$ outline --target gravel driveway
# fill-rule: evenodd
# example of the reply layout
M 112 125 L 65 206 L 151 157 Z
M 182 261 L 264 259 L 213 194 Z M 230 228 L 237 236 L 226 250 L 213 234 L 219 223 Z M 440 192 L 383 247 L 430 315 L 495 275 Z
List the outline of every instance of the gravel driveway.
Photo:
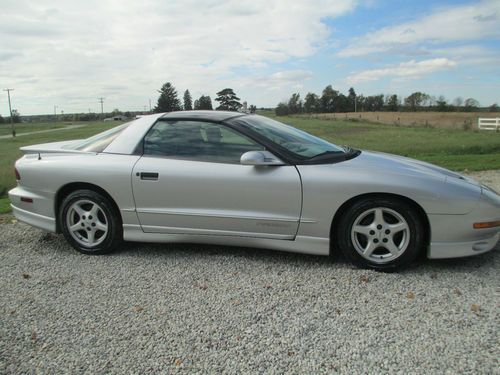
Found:
M 81 255 L 70 248 L 61 236 L 46 234 L 4 216 L 0 234 L 0 373 L 219 373 L 468 373 L 499 374 L 499 336 L 500 248 L 481 256 L 454 260 L 426 261 L 401 273 L 387 274 L 353 268 L 344 260 L 250 249 L 193 245 L 160 245 L 128 244 L 117 254 L 97 257 Z M 498 171 L 473 174 L 500 191 L 500 175 Z

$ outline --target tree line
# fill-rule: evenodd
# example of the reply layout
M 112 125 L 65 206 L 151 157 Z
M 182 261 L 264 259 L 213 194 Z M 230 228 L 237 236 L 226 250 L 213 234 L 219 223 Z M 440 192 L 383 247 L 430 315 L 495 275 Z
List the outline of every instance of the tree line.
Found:
M 419 92 L 415 92 L 407 97 L 400 97 L 395 94 L 384 95 L 382 94 L 369 96 L 357 95 L 353 87 L 349 89 L 347 95 L 333 89 L 332 85 L 327 85 L 320 95 L 308 92 L 302 101 L 299 93 L 293 93 L 289 100 L 280 103 L 276 106 L 275 111 L 276 115 L 281 116 L 300 113 L 340 113 L 362 111 L 362 112 L 373 111 L 458 111 L 469 112 L 479 110 L 479 102 L 473 98 L 464 99 L 460 97 L 455 98 L 450 104 L 443 96 L 435 97 L 425 93 Z M 499 110 L 499 106 L 495 103 L 488 108 L 491 112 L 495 112 Z
M 212 98 L 208 95 L 203 95 L 201 96 L 193 102 L 192 97 L 188 89 L 184 91 L 182 102 L 178 95 L 176 88 L 170 82 L 166 82 L 158 92 L 160 94 L 153 112 L 159 113 L 162 112 L 168 112 L 186 110 L 213 110 Z M 229 88 L 226 88 L 216 93 L 215 101 L 219 103 L 215 110 L 236 111 L 240 110 L 244 106 L 240 103 L 240 99 L 235 93 L 233 89 Z M 256 106 L 252 105 L 248 108 L 251 113 L 256 111 Z

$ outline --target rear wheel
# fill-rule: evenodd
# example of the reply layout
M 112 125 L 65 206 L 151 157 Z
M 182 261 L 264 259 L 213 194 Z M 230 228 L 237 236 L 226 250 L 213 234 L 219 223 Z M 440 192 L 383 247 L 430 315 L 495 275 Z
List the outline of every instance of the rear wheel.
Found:
M 87 254 L 103 254 L 113 251 L 122 241 L 123 236 L 121 224 L 118 213 L 108 198 L 94 191 L 93 190 L 78 190 L 68 195 L 63 201 L 59 215 L 59 221 L 64 235 L 68 242 L 78 251 Z
M 420 217 L 412 206 L 401 200 L 382 198 L 360 200 L 350 207 L 340 221 L 337 234 L 340 247 L 347 258 L 356 265 L 365 268 L 372 268 L 382 270 L 394 270 L 408 265 L 414 261 L 424 246 L 425 241 L 424 230 Z

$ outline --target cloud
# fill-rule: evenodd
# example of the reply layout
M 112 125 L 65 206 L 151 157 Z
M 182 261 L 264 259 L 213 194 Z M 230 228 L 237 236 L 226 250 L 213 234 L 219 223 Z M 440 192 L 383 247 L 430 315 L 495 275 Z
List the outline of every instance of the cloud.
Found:
M 398 50 L 416 46 L 420 44 L 433 44 L 491 39 L 500 39 L 500 18 L 496 16 L 500 11 L 500 2 L 496 0 L 489 0 L 475 4 L 441 8 L 414 21 L 392 26 L 385 27 L 353 39 L 348 46 L 341 50 L 337 55 L 344 57 L 362 56 L 374 53 L 387 52 L 393 52 Z
M 446 58 L 436 58 L 434 59 L 424 60 L 418 62 L 414 60 L 383 68 L 377 69 L 366 70 L 350 75 L 346 79 L 348 83 L 353 84 L 370 81 L 374 81 L 386 77 L 408 79 L 415 79 L 428 74 L 451 68 L 457 65 L 457 63 Z
M 180 91 L 189 88 L 194 96 L 204 93 L 213 93 L 235 82 L 246 83 L 250 88 L 251 80 L 240 77 L 241 71 L 246 71 L 256 77 L 266 77 L 267 88 L 304 79 L 297 71 L 262 75 L 270 65 L 311 56 L 328 41 L 331 31 L 323 20 L 340 16 L 354 9 L 357 0 L 321 0 L 311 4 L 308 0 L 288 1 L 243 0 L 235 1 L 223 0 L 183 1 L 145 0 L 138 2 L 124 2 L 117 0 L 89 0 L 84 2 L 61 0 L 38 2 L 27 0 L 3 3 L 0 18 L 0 38 L 2 42 L 0 64 L 0 81 L 16 88 L 15 103 L 22 113 L 50 112 L 54 104 L 65 107 L 65 98 L 75 96 L 90 98 L 65 108 L 65 112 L 97 109 L 97 96 L 106 95 L 106 108 L 141 108 L 164 82 L 172 81 Z M 29 78 L 39 79 L 38 84 L 30 84 L 15 77 L 28 72 Z M 257 102 L 260 98 L 256 94 L 248 100 Z M 35 103 L 30 97 L 46 98 Z M 123 90 L 109 90 L 121 86 Z M 254 85 L 263 85 L 255 80 Z

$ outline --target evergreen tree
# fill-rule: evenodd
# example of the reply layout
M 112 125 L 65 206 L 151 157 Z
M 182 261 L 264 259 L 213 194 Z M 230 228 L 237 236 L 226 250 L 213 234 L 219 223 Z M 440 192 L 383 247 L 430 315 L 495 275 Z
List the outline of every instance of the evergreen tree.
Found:
M 212 103 L 210 96 L 206 96 L 202 95 L 199 99 L 195 100 L 194 105 L 194 109 L 197 110 L 213 110 Z
M 156 107 L 154 108 L 154 112 L 158 113 L 161 112 L 167 112 L 178 111 L 182 109 L 180 101 L 177 96 L 177 92 L 174 86 L 170 82 L 166 82 L 159 91 L 160 95 L 158 99 Z
M 215 110 L 237 111 L 243 105 L 238 101 L 240 100 L 231 88 L 225 88 L 217 93 L 217 98 L 214 100 L 219 102 L 219 106 Z
M 193 108 L 192 98 L 190 93 L 189 90 L 185 90 L 183 98 L 184 110 L 192 110 Z

